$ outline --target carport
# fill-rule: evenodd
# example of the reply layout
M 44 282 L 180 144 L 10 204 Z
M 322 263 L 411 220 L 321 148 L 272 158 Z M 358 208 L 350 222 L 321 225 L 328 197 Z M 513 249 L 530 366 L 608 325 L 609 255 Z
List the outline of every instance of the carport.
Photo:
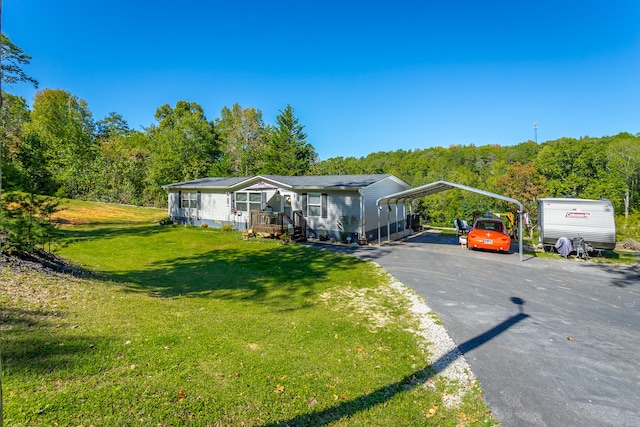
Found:
M 518 240 L 520 261 L 523 261 L 522 222 L 523 224 L 523 205 L 519 201 L 498 194 L 475 188 L 459 184 L 442 181 L 438 181 L 433 183 L 396 193 L 377 199 L 378 213 L 378 244 L 381 244 L 381 227 L 380 215 L 383 205 L 387 205 L 387 237 L 389 242 L 391 238 L 390 227 L 390 214 L 392 210 L 391 205 L 395 205 L 395 209 L 396 225 L 398 221 L 398 206 L 400 203 L 404 209 L 405 201 L 438 193 L 444 191 L 456 188 L 480 194 L 518 205 L 519 224 L 518 229 Z M 405 208 L 402 213 L 406 219 Z

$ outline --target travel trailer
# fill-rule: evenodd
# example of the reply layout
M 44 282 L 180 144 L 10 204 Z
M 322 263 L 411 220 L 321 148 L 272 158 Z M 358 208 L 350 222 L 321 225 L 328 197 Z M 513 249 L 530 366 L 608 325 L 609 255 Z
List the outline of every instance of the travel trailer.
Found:
M 603 250 L 614 250 L 616 243 L 616 231 L 614 211 L 612 202 L 605 199 L 596 200 L 573 198 L 543 198 L 538 200 L 538 225 L 540 241 L 545 246 L 554 245 L 560 237 L 564 237 L 573 240 L 580 237 L 594 249 Z

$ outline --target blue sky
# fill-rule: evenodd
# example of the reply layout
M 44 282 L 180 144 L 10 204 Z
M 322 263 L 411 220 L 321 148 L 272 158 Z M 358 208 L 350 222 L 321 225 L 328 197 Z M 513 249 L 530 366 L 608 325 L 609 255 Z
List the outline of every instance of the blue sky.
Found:
M 34 58 L 25 71 L 40 81 L 40 88 L 61 88 L 87 101 L 96 121 L 113 111 L 122 115 L 135 130 L 153 123 L 156 108 L 182 100 L 200 103 L 209 119 L 218 118 L 223 105 L 260 108 L 266 123 L 274 124 L 277 113 L 291 103 L 320 158 L 364 156 L 372 152 L 457 145 L 514 144 L 534 139 L 533 122 L 538 122 L 538 142 L 564 137 L 598 136 L 640 132 L 640 1 L 632 0 L 592 1 L 465 1 L 448 0 L 350 1 L 272 0 L 171 2 L 167 1 L 4 0 L 2 6 L 2 31 Z M 4 90 L 32 101 L 35 90 L 24 83 Z

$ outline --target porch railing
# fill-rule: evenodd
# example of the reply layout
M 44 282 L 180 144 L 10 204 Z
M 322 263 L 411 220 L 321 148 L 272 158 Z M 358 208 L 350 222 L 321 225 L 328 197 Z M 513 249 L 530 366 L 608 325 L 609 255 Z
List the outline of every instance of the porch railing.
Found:
M 270 234 L 276 237 L 293 230 L 293 240 L 300 241 L 305 241 L 307 238 L 307 222 L 301 211 L 293 211 L 293 219 L 282 212 L 260 211 L 250 211 L 250 219 L 249 226 L 255 233 L 265 233 Z

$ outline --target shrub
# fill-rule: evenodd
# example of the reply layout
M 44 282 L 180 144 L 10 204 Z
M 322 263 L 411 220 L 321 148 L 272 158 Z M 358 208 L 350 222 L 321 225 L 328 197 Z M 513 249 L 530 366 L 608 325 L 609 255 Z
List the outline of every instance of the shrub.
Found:
M 209 226 L 209 224 L 205 223 L 201 224 L 201 227 L 204 228 L 208 228 Z
M 172 225 L 173 223 L 173 221 L 171 217 L 169 216 L 165 216 L 167 217 L 162 218 L 158 221 L 159 225 L 163 226 Z
M 221 230 L 225 232 L 228 232 L 233 231 L 233 225 L 231 224 L 226 224 L 222 226 L 221 225 Z

